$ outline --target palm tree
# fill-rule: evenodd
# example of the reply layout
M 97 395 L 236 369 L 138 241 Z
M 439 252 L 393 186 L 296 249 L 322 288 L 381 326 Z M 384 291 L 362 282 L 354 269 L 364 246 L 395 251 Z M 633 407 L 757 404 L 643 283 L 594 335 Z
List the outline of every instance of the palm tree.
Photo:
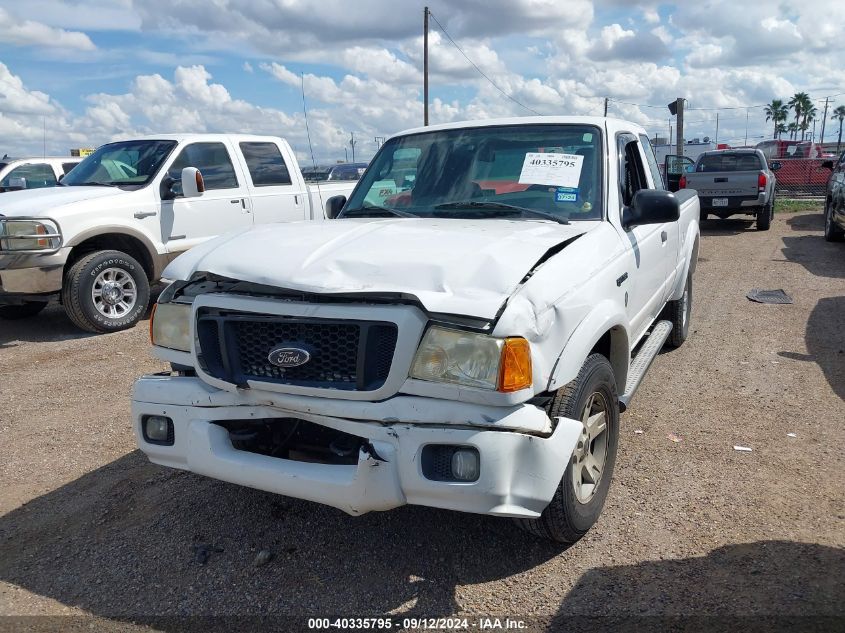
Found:
M 799 92 L 794 94 L 787 104 L 788 107 L 794 110 L 795 114 L 795 135 L 797 139 L 797 132 L 800 128 L 800 122 L 801 116 L 811 103 L 809 95 L 803 92 Z
M 811 123 L 814 121 L 817 114 L 817 108 L 811 103 L 809 103 L 804 106 L 802 114 L 802 120 L 800 126 L 802 133 L 802 141 L 804 140 L 806 131 L 809 129 Z
M 782 122 L 778 122 L 775 127 L 775 139 L 780 139 L 782 134 L 787 131 L 786 125 Z
M 774 138 L 776 138 L 778 133 L 778 125 L 783 121 L 785 121 L 788 115 L 788 107 L 779 99 L 773 99 L 771 103 L 765 106 L 764 111 L 766 115 L 766 121 L 772 120 L 774 127 Z
M 843 122 L 845 119 L 845 105 L 841 105 L 834 109 L 832 115 L 832 119 L 838 119 L 839 123 L 839 133 L 838 137 L 836 153 L 839 154 L 842 137 Z

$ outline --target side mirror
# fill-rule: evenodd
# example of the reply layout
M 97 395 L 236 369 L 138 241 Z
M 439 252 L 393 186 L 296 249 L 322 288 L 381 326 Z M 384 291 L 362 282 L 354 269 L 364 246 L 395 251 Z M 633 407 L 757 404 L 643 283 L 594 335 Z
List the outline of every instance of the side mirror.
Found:
M 821 163 L 821 167 L 824 168 L 832 170 L 834 169 L 834 165 L 833 160 L 825 160 Z
M 174 189 L 174 185 L 181 183 L 169 175 L 166 174 L 162 179 L 160 186 L 160 196 L 162 200 L 173 200 L 177 195 Z
M 10 178 L 7 190 L 21 190 L 27 188 L 27 183 L 26 178 L 22 177 L 17 177 L 13 178 Z
M 185 198 L 198 197 L 205 191 L 204 181 L 200 171 L 192 167 L 187 167 L 182 169 L 181 175 L 182 193 Z
M 659 224 L 678 221 L 680 214 L 680 205 L 675 195 L 668 191 L 643 189 L 635 192 L 630 206 L 625 208 L 623 212 L 623 226 L 626 230 L 640 225 Z
M 773 161 L 769 166 L 771 171 L 776 171 L 780 169 L 781 169 L 782 165 L 779 161 Z
M 343 207 L 346 204 L 347 200 L 346 196 L 340 195 L 338 196 L 334 196 L 328 199 L 325 206 L 326 217 L 329 219 L 333 219 L 337 218 Z

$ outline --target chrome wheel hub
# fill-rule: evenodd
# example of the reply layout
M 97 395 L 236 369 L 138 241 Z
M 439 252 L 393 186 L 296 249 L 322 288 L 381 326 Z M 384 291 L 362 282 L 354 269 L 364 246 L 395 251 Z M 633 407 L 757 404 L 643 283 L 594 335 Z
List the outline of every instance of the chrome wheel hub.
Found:
M 98 312 L 104 316 L 114 319 L 124 316 L 134 308 L 137 300 L 137 289 L 134 279 L 125 270 L 118 268 L 109 268 L 102 271 L 96 278 L 92 287 L 91 294 L 93 303 Z
M 572 477 L 574 490 L 576 498 L 582 505 L 588 503 L 596 493 L 604 470 L 606 460 L 608 435 L 607 428 L 609 409 L 607 401 L 601 393 L 596 392 L 589 397 L 581 414 L 582 431 L 572 457 Z

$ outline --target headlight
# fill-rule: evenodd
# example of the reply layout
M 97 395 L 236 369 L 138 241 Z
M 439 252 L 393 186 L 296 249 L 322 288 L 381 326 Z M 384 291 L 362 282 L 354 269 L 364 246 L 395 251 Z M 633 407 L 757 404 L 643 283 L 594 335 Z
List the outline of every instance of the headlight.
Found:
M 24 251 L 55 250 L 61 246 L 61 234 L 56 224 L 49 220 L 15 219 L 0 219 L 0 250 L 13 251 Z
M 532 383 L 530 348 L 527 341 L 521 338 L 496 339 L 487 335 L 435 327 L 430 327 L 426 333 L 416 353 L 410 376 L 417 379 L 458 384 L 479 388 L 511 392 L 529 387 Z
M 154 308 L 150 325 L 150 337 L 153 345 L 189 352 L 191 348 L 190 329 L 192 306 L 188 304 L 178 303 L 158 303 Z

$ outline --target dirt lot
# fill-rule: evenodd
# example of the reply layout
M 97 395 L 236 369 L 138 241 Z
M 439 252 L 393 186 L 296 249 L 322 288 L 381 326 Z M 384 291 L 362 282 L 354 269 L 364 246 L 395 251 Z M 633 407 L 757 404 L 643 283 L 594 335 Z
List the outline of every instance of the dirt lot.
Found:
M 566 552 L 527 536 L 508 521 L 414 507 L 351 518 L 334 509 L 280 497 L 150 465 L 136 449 L 129 423 L 129 392 L 135 376 L 165 368 L 148 353 L 146 322 L 129 332 L 103 336 L 79 335 L 56 307 L 25 323 L 0 322 L 0 615 L 94 614 L 97 628 L 181 628 L 177 621 L 152 620 L 153 615 L 412 615 L 587 616 L 601 615 L 838 616 L 821 625 L 845 626 L 845 456 L 845 245 L 824 242 L 820 213 L 778 214 L 770 232 L 758 233 L 745 221 L 706 222 L 696 278 L 692 338 L 679 350 L 661 354 L 623 420 L 617 469 L 603 517 L 587 537 Z M 795 298 L 793 306 L 749 303 L 744 294 L 752 288 L 783 289 Z M 273 552 L 274 560 L 258 568 L 252 562 L 261 548 Z M 206 564 L 196 562 L 197 545 L 215 546 Z M 733 445 L 752 447 L 753 452 L 735 452 Z

